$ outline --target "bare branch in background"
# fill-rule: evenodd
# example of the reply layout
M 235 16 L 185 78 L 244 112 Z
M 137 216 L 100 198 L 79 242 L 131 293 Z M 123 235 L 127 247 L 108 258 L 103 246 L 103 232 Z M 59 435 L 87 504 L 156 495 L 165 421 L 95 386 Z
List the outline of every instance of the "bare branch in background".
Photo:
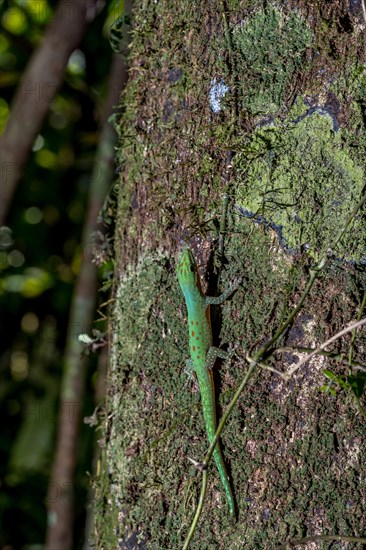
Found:
M 11 104 L 10 115 L 0 142 L 0 226 L 4 224 L 18 182 L 21 177 L 30 152 L 47 114 L 51 103 L 64 80 L 64 72 L 71 53 L 79 44 L 91 19 L 90 6 L 90 0 L 61 0 L 56 10 L 54 18 L 45 33 L 42 42 L 32 55 L 27 68 L 23 75 Z
M 97 287 L 97 271 L 95 265 L 91 263 L 88 255 L 84 254 L 79 276 L 74 292 L 69 321 L 69 326 L 64 363 L 64 368 L 60 400 L 59 427 L 55 458 L 48 493 L 48 528 L 45 547 L 49 550 L 70 550 L 73 546 L 73 518 L 74 478 L 78 449 L 78 440 L 85 387 L 86 361 L 82 354 L 84 346 L 78 339 L 78 334 L 89 331 L 94 316 Z M 112 111 L 112 107 L 116 100 L 115 92 L 122 89 L 127 79 L 127 69 L 121 57 L 115 56 L 110 75 L 105 105 L 110 107 L 104 109 L 104 123 L 102 128 L 89 191 L 89 204 L 83 232 L 82 249 L 87 250 L 91 234 L 97 229 L 97 218 L 113 179 L 113 165 L 115 138 L 115 132 L 107 121 Z

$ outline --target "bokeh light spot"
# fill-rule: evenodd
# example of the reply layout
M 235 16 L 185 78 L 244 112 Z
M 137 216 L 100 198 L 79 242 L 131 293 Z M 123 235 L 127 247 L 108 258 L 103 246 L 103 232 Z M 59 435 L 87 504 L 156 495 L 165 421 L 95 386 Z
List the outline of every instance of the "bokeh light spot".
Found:
M 25 215 L 25 221 L 30 224 L 35 225 L 33 224 L 38 224 L 42 219 L 43 215 L 41 210 L 37 207 L 31 207 L 26 210 L 24 217 Z
M 23 253 L 18 250 L 12 250 L 8 255 L 7 260 L 9 265 L 13 267 L 19 267 L 24 264 L 25 259 Z
M 28 359 L 28 355 L 23 351 L 17 350 L 12 353 L 11 357 L 10 368 L 13 379 L 17 381 L 21 381 L 28 377 L 28 372 L 29 368 Z
M 36 314 L 32 312 L 28 312 L 22 317 L 21 322 L 21 327 L 22 331 L 28 334 L 32 335 L 36 333 L 39 327 L 39 320 Z
M 13 244 L 12 233 L 11 229 L 10 228 L 6 226 L 2 226 L 1 228 L 0 226 L 0 249 L 5 249 L 9 247 Z

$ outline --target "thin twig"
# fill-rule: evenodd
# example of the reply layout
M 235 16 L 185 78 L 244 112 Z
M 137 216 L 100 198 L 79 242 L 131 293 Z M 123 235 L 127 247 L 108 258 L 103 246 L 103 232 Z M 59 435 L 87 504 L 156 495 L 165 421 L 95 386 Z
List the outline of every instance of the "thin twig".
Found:
M 207 470 L 203 470 L 203 474 L 201 490 L 198 504 L 196 509 L 194 518 L 191 524 L 190 529 L 186 538 L 183 546 L 183 550 L 187 550 L 188 548 L 197 526 L 203 507 L 204 500 L 207 488 Z
M 288 381 L 288 377 L 287 374 L 282 372 L 275 368 L 271 366 L 260 362 L 256 362 L 256 365 L 261 368 L 265 370 L 267 370 L 276 374 L 286 381 Z M 248 354 L 247 359 L 249 362 L 253 361 L 253 360 Z
M 295 346 L 291 347 L 289 346 L 285 346 L 280 348 L 276 348 L 273 353 L 310 353 L 316 350 L 316 348 L 300 346 Z M 341 353 L 322 350 L 317 354 L 340 362 L 344 362 L 348 359 L 345 353 Z M 356 370 L 366 370 L 366 365 L 357 361 L 352 360 L 352 363 L 346 362 Z
M 317 354 L 330 344 L 342 336 L 365 324 L 366 322 L 366 317 L 361 320 L 343 329 L 334 335 L 329 339 L 322 344 L 311 353 L 304 358 L 291 369 L 287 373 L 288 376 L 292 376 L 294 372 L 295 372 L 301 367 L 309 360 L 315 355 Z
M 325 348 L 330 344 L 345 334 L 359 327 L 360 327 L 366 323 L 366 316 L 360 322 L 354 323 L 348 327 L 346 327 L 333 336 L 327 340 L 320 346 L 313 351 L 293 367 L 287 372 L 287 376 L 291 376 L 310 359 Z

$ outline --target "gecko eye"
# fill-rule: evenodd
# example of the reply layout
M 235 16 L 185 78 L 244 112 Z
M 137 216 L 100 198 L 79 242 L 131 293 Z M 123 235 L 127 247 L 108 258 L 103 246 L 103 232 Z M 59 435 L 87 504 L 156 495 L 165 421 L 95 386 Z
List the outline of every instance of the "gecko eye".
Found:
M 195 269 L 193 264 L 190 264 L 189 269 L 190 272 L 193 273 L 194 273 Z

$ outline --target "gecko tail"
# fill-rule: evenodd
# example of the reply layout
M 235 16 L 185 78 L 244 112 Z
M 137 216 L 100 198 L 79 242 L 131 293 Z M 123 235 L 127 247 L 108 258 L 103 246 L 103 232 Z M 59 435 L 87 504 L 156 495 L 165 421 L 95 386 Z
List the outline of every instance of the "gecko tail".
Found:
M 235 521 L 237 518 L 237 508 L 235 498 L 230 481 L 219 445 L 216 445 L 215 449 L 213 454 L 218 471 L 220 476 L 221 482 L 225 492 L 230 514 L 232 521 Z

